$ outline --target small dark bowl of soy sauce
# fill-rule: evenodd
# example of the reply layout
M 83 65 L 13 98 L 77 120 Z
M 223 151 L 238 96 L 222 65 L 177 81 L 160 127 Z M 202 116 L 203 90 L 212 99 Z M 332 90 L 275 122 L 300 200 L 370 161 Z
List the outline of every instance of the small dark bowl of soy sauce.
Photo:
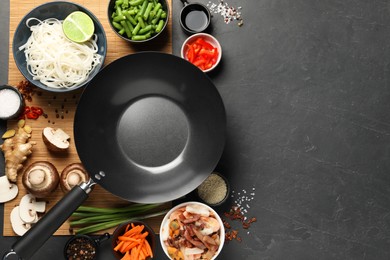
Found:
M 211 19 L 211 14 L 208 8 L 204 5 L 200 3 L 189 3 L 185 0 L 181 0 L 184 5 L 180 13 L 180 24 L 185 31 L 190 34 L 198 33 L 203 32 L 209 27 Z

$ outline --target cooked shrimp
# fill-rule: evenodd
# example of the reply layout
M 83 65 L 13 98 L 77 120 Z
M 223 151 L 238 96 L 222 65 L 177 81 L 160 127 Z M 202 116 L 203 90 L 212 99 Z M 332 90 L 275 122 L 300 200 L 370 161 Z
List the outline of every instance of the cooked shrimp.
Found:
M 204 225 L 204 227 L 200 232 L 204 235 L 209 235 L 213 233 L 218 231 L 220 229 L 220 225 L 218 221 L 218 220 L 213 217 L 202 217 L 204 216 L 200 217 L 199 223 L 202 225 Z
M 187 205 L 186 207 L 186 211 L 193 214 L 198 214 L 202 216 L 208 217 L 210 214 L 209 210 L 203 206 L 202 205 L 198 205 L 194 204 L 196 205 Z

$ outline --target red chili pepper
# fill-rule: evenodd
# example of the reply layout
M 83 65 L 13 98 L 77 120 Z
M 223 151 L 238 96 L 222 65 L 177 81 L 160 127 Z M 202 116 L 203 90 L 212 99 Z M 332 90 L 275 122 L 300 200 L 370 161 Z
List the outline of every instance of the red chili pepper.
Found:
M 24 110 L 24 114 L 28 113 L 29 111 L 30 113 L 30 107 L 29 106 L 25 106 Z
M 27 113 L 26 112 L 26 117 L 29 119 L 36 119 L 40 116 L 38 114 L 32 111 L 31 111 Z
M 42 115 L 43 113 L 43 109 L 39 107 L 31 107 L 31 111 L 37 114 L 38 114 L 38 116 Z

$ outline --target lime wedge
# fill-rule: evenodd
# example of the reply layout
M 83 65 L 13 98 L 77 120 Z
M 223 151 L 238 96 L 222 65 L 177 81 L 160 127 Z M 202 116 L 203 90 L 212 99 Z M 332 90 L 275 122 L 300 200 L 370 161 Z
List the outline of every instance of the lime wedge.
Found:
M 91 38 L 94 32 L 94 25 L 93 21 L 90 16 L 83 12 L 79 11 L 75 11 L 68 15 L 63 22 L 63 31 L 66 37 L 70 40 L 79 43 L 85 42 Z

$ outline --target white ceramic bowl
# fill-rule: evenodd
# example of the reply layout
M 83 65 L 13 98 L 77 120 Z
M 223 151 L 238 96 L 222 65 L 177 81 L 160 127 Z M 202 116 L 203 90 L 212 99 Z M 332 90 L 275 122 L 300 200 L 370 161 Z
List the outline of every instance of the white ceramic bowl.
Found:
M 217 48 L 218 52 L 218 56 L 216 61 L 212 67 L 208 69 L 202 70 L 205 72 L 209 72 L 216 68 L 220 62 L 222 57 L 222 48 L 219 42 L 216 38 L 209 34 L 205 33 L 197 33 L 188 37 L 183 43 L 181 49 L 181 56 L 182 58 L 187 60 L 188 61 L 187 53 L 188 49 L 188 44 L 191 44 L 195 42 L 198 38 L 202 38 L 207 42 Z
M 162 221 L 160 228 L 160 242 L 163 249 L 163 250 L 170 260 L 171 259 L 172 259 L 169 255 L 164 241 L 169 237 L 169 218 L 172 213 L 178 209 L 189 205 L 196 205 L 201 206 L 205 208 L 211 213 L 214 215 L 218 222 L 220 226 L 219 233 L 220 240 L 220 244 L 218 249 L 216 253 L 211 259 L 211 260 L 216 259 L 216 258 L 220 253 L 224 245 L 225 239 L 225 231 L 224 226 L 222 220 L 218 214 L 217 212 L 207 205 L 203 203 L 191 201 L 189 202 L 182 203 L 174 207 L 167 213 Z

